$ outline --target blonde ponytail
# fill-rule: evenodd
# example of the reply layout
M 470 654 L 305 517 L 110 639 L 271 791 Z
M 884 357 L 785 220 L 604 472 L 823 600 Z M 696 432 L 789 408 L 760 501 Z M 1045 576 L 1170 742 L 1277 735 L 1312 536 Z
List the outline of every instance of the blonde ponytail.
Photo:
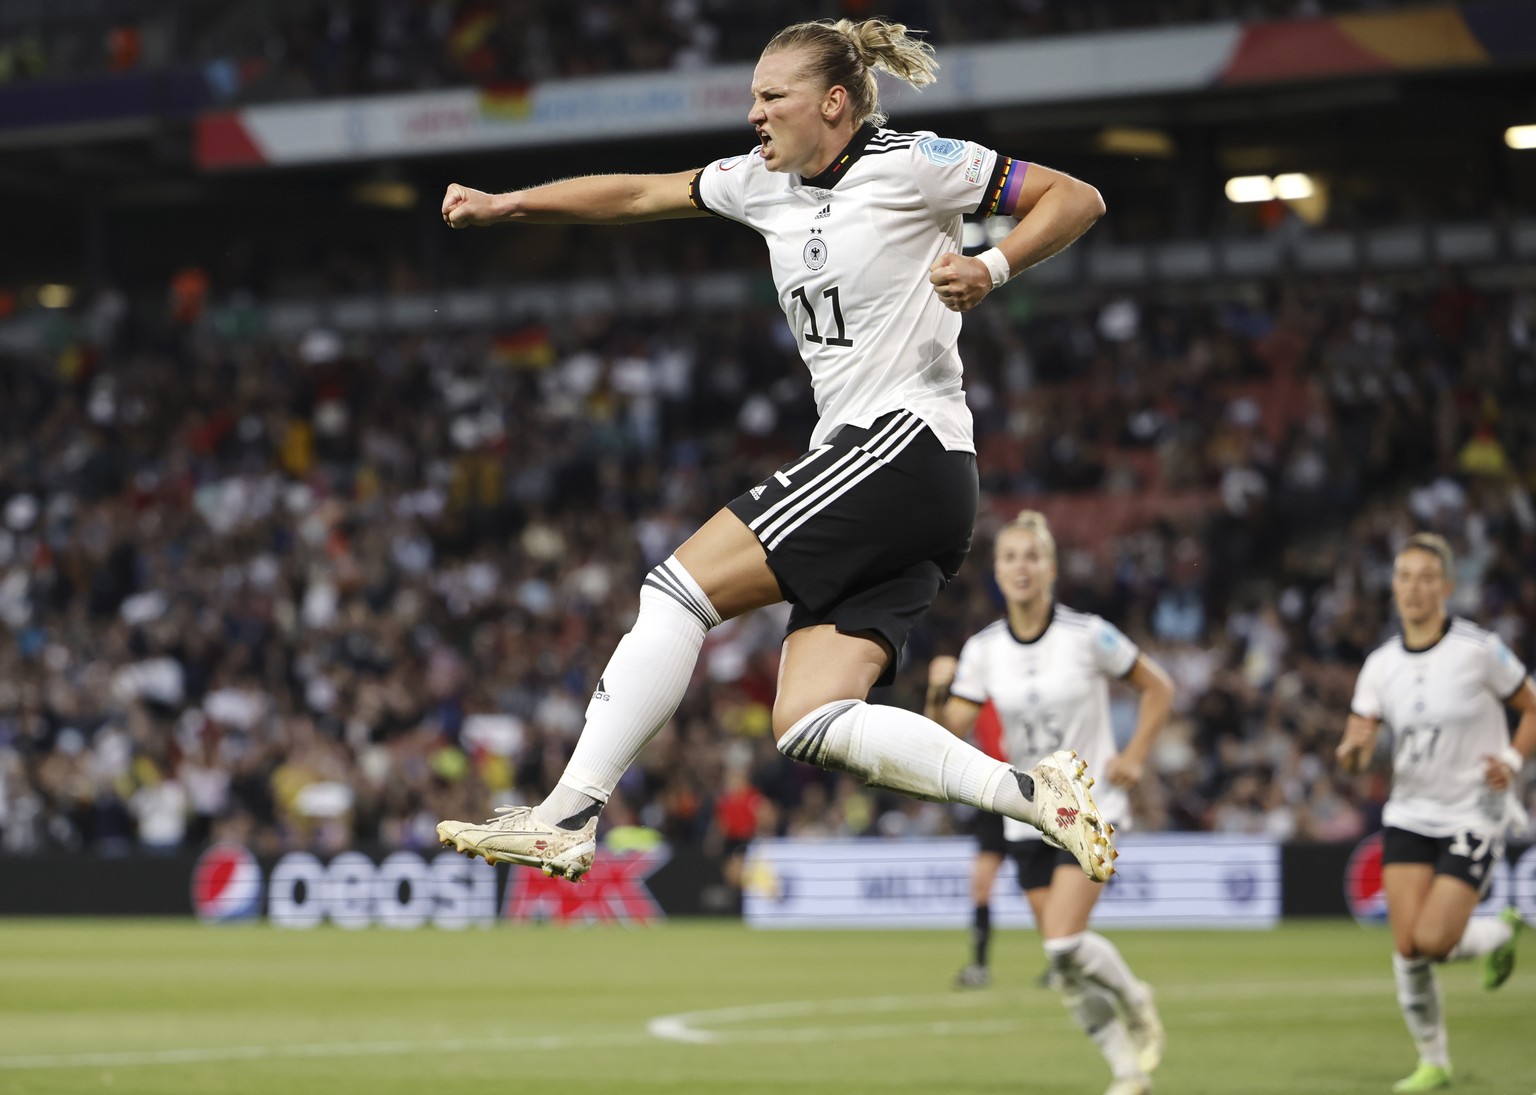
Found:
M 825 81 L 825 87 L 840 85 L 848 90 L 850 105 L 856 124 L 883 124 L 887 116 L 880 106 L 875 70 L 883 70 L 917 89 L 935 83 L 938 66 L 932 46 L 916 37 L 905 25 L 870 19 L 857 22 L 845 19 L 833 23 L 825 21 L 797 23 L 780 31 L 765 47 L 764 54 L 797 48 L 806 51 L 810 73 Z

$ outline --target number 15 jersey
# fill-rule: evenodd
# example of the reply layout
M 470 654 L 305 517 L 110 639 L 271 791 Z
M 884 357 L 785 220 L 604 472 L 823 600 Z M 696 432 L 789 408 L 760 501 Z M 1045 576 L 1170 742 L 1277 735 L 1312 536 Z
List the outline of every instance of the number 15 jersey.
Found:
M 1055 605 L 1045 631 L 1031 641 L 1017 639 L 1005 619 L 994 622 L 967 641 L 961 652 L 950 694 L 978 705 L 992 700 L 1002 727 L 1003 746 L 1009 763 L 1022 772 L 1057 749 L 1075 749 L 1098 781 L 1093 794 L 1105 817 L 1119 826 L 1130 821 L 1127 792 L 1103 779 L 1107 764 L 1117 753 L 1110 719 L 1108 680 L 1124 678 L 1132 670 L 1140 654 L 1137 646 L 1114 626 L 1098 616 Z M 1032 839 L 1040 834 L 1030 826 L 1004 821 L 1008 840 Z
M 1525 667 L 1496 635 L 1467 621 L 1451 618 L 1442 637 L 1425 649 L 1408 649 L 1400 634 L 1368 655 L 1358 678 L 1350 710 L 1357 716 L 1384 721 L 1393 734 L 1393 785 L 1383 812 L 1383 824 L 1433 837 L 1447 837 L 1463 831 L 1495 836 L 1502 827 L 1502 799 L 1490 793 L 1484 778 L 1486 756 L 1498 754 L 1510 741 L 1503 701 L 1514 695 L 1526 677 Z
M 694 177 L 690 196 L 697 207 L 752 227 L 767 241 L 779 302 L 808 369 L 820 418 L 810 446 L 819 446 L 838 425 L 868 426 L 885 413 L 906 408 L 924 420 L 946 449 L 973 452 L 972 423 L 962 389 L 962 367 L 956 346 L 962 317 L 941 304 L 928 280 L 930 266 L 944 253 L 962 251 L 962 214 L 1007 209 L 1027 166 L 979 145 L 926 132 L 904 133 L 865 125 L 823 173 L 811 178 L 767 170 L 759 151 L 715 161 Z

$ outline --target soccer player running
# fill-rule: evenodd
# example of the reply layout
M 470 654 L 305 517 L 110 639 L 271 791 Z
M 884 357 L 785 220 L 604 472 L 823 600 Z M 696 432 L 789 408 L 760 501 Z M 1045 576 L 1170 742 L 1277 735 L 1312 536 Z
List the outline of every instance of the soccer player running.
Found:
M 1370 762 L 1383 722 L 1392 728 L 1392 788 L 1384 810 L 1382 875 L 1395 949 L 1393 960 L 1399 1005 L 1418 1051 L 1418 1068 L 1392 1088 L 1401 1093 L 1433 1091 L 1451 1085 L 1447 1033 L 1433 963 L 1483 957 L 1485 987 L 1497 988 L 1512 972 L 1519 915 L 1510 907 L 1501 916 L 1472 919 L 1472 913 L 1487 892 L 1508 826 L 1522 813 L 1514 798 L 1516 776 L 1536 747 L 1536 691 L 1524 667 L 1497 635 L 1448 614 L 1446 604 L 1453 588 L 1451 548 L 1442 536 L 1421 532 L 1409 538 L 1395 559 L 1391 586 L 1402 632 L 1369 655 L 1358 677 L 1338 760 L 1345 771 L 1360 772 Z M 1506 703 L 1522 716 L 1512 743 L 1504 709 Z
M 439 839 L 471 856 L 533 866 L 575 881 L 593 865 L 596 817 L 627 767 L 673 714 L 690 679 L 706 632 L 726 618 L 786 600 L 792 605 L 771 721 L 779 749 L 794 759 L 854 775 L 873 786 L 996 812 L 1051 831 L 1095 881 L 1108 878 L 1115 855 L 1080 761 L 1063 751 L 1022 772 L 980 752 L 915 712 L 865 702 L 871 686 L 891 679 L 905 639 L 968 552 L 979 497 L 974 448 L 956 344 L 963 314 L 1013 275 L 1067 247 L 1104 213 L 1102 198 L 1093 186 L 967 141 L 882 128 L 876 68 L 919 87 L 935 80 L 933 51 L 897 24 L 843 21 L 791 25 L 769 41 L 753 73 L 748 121 L 759 139 L 752 151 L 677 174 L 592 176 L 496 195 L 455 184 L 448 186 L 441 213 L 452 228 L 511 223 L 618 223 L 713 215 L 750 225 L 767 243 L 780 303 L 809 371 L 820 418 L 806 452 L 715 514 L 642 582 L 637 619 L 602 671 L 571 760 L 552 792 L 537 806 L 504 807 L 487 823 L 443 821 Z M 963 213 L 1015 215 L 1019 222 L 996 247 L 975 258 L 960 255 Z
M 1074 750 L 1111 784 L 1100 794 L 1107 827 L 1130 818 L 1128 791 L 1139 782 L 1148 752 L 1167 719 L 1174 691 L 1169 675 L 1116 628 L 1098 616 L 1074 611 L 1055 602 L 1056 548 L 1044 516 L 1026 510 L 997 534 L 993 572 L 1006 604 L 1006 615 L 968 639 L 957 659 L 936 657 L 931 665 L 926 711 L 957 735 L 968 735 L 988 700 L 1001 720 L 1005 750 L 1015 767 L 1026 767 L 1062 748 Z M 1006 849 L 1016 860 L 1020 885 L 1031 905 L 1056 984 L 1071 1015 L 1099 1047 L 1115 1078 L 1106 1095 L 1144 1095 L 1151 1090 L 1150 1075 L 1162 1059 L 1165 1035 L 1149 987 L 1134 975 L 1113 942 L 1086 929 L 1102 889 L 1085 879 L 1069 858 L 1042 840 L 1034 830 L 1005 821 Z M 1123 752 L 1116 753 L 1110 722 L 1108 680 L 1122 678 L 1141 693 L 1136 731 Z

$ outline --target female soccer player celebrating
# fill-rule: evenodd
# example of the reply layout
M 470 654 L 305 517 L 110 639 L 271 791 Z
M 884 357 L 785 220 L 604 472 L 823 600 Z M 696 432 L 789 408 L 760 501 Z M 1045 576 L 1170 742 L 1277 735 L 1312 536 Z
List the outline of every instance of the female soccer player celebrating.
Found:
M 507 221 L 621 223 L 714 214 L 749 225 L 766 239 L 782 308 L 809 370 L 820 417 L 808 452 L 728 504 L 644 580 L 637 620 L 601 673 L 573 758 L 552 793 L 535 807 L 507 807 L 486 823 L 442 822 L 439 838 L 469 855 L 528 865 L 575 880 L 592 866 L 597 815 L 623 773 L 679 704 L 708 628 L 747 611 L 788 599 L 792 607 L 772 720 L 778 747 L 788 756 L 919 797 L 964 803 L 1050 829 L 1095 880 L 1107 879 L 1115 856 L 1080 763 L 1063 751 L 1024 772 L 982 754 L 916 713 L 864 702 L 870 687 L 890 678 L 907 635 L 968 552 L 978 495 L 974 449 L 957 348 L 960 317 L 1015 273 L 1056 253 L 1082 234 L 1105 210 L 1098 192 L 1088 184 L 966 141 L 881 128 L 876 68 L 918 87 L 934 80 L 932 51 L 896 24 L 846 21 L 788 26 L 768 43 L 754 71 L 748 120 L 759 141 L 750 152 L 677 174 L 593 176 L 497 195 L 454 184 L 447 188 L 441 215 L 455 229 Z M 1019 223 L 995 248 L 974 259 L 960 255 L 963 213 L 1013 214 Z
M 1015 767 L 1026 767 L 1060 749 L 1073 749 L 1112 784 L 1100 796 L 1107 821 L 1129 820 L 1128 790 L 1138 783 L 1149 749 L 1167 719 L 1174 691 L 1167 673 L 1113 626 L 1097 616 L 1077 612 L 1055 603 L 1056 556 L 1054 540 L 1043 515 L 1026 510 L 1000 532 L 995 543 L 994 574 L 1006 604 L 1006 615 L 968 640 L 957 659 L 939 658 L 931 665 L 927 712 L 957 735 L 969 735 L 985 702 L 993 703 L 1001 723 L 1005 751 Z M 1067 857 L 1031 829 L 1006 823 L 1007 848 L 1016 860 L 1020 882 L 1036 918 L 1054 977 L 1073 1016 L 1100 1048 L 1115 1077 L 1107 1095 L 1142 1095 L 1151 1090 L 1150 1075 L 1163 1056 L 1163 1030 L 1149 988 L 1134 976 L 1113 942 L 1087 930 L 1090 914 L 1103 889 L 1088 882 Z M 1124 751 L 1116 754 L 1110 723 L 1107 680 L 1124 679 L 1141 693 L 1137 729 Z
M 1496 988 L 1512 971 L 1519 917 L 1511 907 L 1499 918 L 1470 919 L 1473 910 L 1486 894 L 1509 820 L 1517 808 L 1512 793 L 1516 776 L 1536 746 L 1536 690 L 1521 663 L 1495 634 L 1447 614 L 1446 602 L 1452 590 L 1452 552 L 1444 537 L 1423 533 L 1412 536 L 1395 558 L 1391 589 L 1403 631 L 1367 657 L 1358 679 L 1337 761 L 1347 771 L 1360 772 L 1372 757 L 1383 722 L 1393 730 L 1393 786 L 1384 810 L 1382 875 L 1395 947 L 1394 964 L 1399 1004 L 1420 1056 L 1416 1071 L 1393 1086 L 1395 1092 L 1426 1092 L 1449 1086 L 1451 1075 L 1446 1028 L 1432 963 L 1483 956 L 1486 987 Z M 1512 744 L 1503 704 L 1522 715 Z

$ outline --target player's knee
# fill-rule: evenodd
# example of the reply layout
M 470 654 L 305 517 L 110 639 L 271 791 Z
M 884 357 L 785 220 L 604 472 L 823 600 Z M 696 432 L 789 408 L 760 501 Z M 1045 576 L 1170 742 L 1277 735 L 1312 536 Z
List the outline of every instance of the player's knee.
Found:
M 1078 968 L 1078 957 L 1082 939 L 1082 933 L 1071 934 L 1042 940 L 1042 948 L 1050 962 L 1053 976 L 1069 981 L 1074 978 Z
M 780 742 L 801 723 L 835 705 L 841 705 L 840 710 L 860 701 L 855 696 L 830 700 L 823 696 L 806 693 L 797 693 L 794 689 L 782 687 L 773 706 L 771 725 L 776 742 Z
M 1421 928 L 1415 931 L 1412 943 L 1413 954 L 1407 957 L 1420 957 L 1435 961 L 1443 961 L 1454 947 L 1458 937 L 1452 937 L 1446 932 L 1437 928 Z

